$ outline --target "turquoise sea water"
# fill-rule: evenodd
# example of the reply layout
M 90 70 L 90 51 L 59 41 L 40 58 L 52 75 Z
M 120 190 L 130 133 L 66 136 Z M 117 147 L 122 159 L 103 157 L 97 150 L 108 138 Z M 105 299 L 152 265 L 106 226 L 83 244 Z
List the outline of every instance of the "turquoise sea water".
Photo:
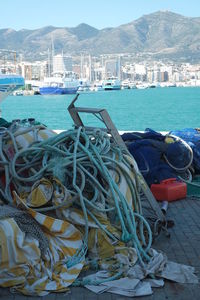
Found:
M 82 107 L 106 108 L 118 130 L 143 130 L 148 127 L 158 131 L 166 131 L 174 129 L 180 129 L 188 127 L 200 127 L 200 88 L 159 88 L 140 90 L 135 89 L 131 90 L 112 91 L 94 92 L 81 94 L 75 105 Z M 73 123 L 67 109 L 75 95 L 51 96 L 42 96 L 10 96 L 1 103 L 2 117 L 9 121 L 16 119 L 33 118 L 45 124 L 50 128 L 55 129 L 68 129 L 72 127 Z M 99 122 L 87 115 L 83 115 L 84 124 L 91 126 L 99 126 Z

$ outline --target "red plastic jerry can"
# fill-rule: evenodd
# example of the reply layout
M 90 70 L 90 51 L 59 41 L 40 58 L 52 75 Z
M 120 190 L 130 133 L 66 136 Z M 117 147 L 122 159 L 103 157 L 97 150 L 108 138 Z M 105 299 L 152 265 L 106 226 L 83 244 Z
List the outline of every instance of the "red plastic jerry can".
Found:
M 187 187 L 186 183 L 178 181 L 177 180 L 176 178 L 170 178 L 165 180 L 164 180 L 159 184 L 152 184 L 151 187 L 151 191 L 156 199 L 156 200 L 161 201 L 172 201 L 185 198 L 187 194 Z

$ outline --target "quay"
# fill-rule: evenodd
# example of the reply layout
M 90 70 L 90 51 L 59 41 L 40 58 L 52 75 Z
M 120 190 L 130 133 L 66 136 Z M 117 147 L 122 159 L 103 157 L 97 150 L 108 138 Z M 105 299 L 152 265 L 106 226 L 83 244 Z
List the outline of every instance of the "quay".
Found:
M 169 229 L 170 237 L 167 237 L 163 231 L 154 242 L 152 246 L 155 249 L 163 251 L 171 261 L 188 265 L 195 267 L 199 279 L 200 277 L 200 223 L 199 219 L 200 213 L 200 198 L 188 197 L 182 200 L 171 202 L 167 212 L 167 219 L 172 219 L 176 225 Z M 20 294 L 11 294 L 8 288 L 0 288 L 0 300 L 26 300 L 30 299 L 37 300 L 58 300 L 62 299 L 71 300 L 89 300 L 93 299 L 102 300 L 116 300 L 129 299 L 131 298 L 109 293 L 105 293 L 98 295 L 84 288 L 78 287 L 72 287 L 68 293 L 53 293 L 43 297 L 27 297 Z M 172 282 L 165 280 L 165 284 L 164 287 L 158 288 L 153 288 L 153 294 L 150 296 L 140 297 L 136 297 L 133 299 L 150 300 L 169 300 L 173 299 L 180 300 L 189 300 L 191 299 L 196 300 L 200 299 L 200 284 L 183 284 Z

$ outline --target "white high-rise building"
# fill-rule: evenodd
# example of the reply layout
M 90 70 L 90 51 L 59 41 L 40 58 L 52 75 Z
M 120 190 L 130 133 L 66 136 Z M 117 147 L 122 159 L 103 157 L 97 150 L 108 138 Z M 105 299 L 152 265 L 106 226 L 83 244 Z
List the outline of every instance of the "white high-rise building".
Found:
M 71 72 L 72 70 L 72 57 L 70 56 L 65 56 L 62 54 L 57 54 L 59 55 L 54 55 L 53 58 L 53 73 L 58 73 Z
M 144 65 L 139 64 L 135 64 L 135 73 L 141 75 L 145 75 L 147 73 L 146 66 Z

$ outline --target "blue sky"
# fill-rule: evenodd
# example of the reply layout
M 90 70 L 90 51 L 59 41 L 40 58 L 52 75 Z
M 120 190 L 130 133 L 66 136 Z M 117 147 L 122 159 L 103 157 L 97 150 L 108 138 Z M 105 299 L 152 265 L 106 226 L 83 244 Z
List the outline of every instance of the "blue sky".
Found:
M 97 0 L 18 0 L 2 0 L 0 4 L 1 8 L 0 28 L 12 28 L 18 30 L 23 28 L 30 29 L 34 29 L 50 25 L 58 27 L 74 27 L 81 23 L 86 23 L 98 29 L 101 29 L 107 27 L 115 27 L 132 21 L 144 15 L 160 10 L 168 10 L 190 17 L 200 17 L 200 0 Z

